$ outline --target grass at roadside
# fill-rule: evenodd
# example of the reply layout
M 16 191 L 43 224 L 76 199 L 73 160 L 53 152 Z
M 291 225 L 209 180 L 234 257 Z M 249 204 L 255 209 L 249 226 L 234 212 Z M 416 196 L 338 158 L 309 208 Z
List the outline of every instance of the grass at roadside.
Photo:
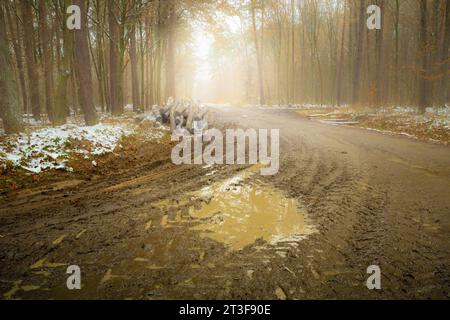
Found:
M 385 133 L 398 134 L 414 138 L 425 141 L 432 141 L 446 144 L 450 144 L 450 108 L 433 109 L 429 108 L 425 114 L 417 114 L 413 108 L 397 108 L 381 109 L 377 110 L 347 107 L 338 108 L 328 107 L 323 108 L 298 110 L 295 111 L 303 117 L 329 124 L 340 125 L 351 125 L 367 129 L 379 131 Z

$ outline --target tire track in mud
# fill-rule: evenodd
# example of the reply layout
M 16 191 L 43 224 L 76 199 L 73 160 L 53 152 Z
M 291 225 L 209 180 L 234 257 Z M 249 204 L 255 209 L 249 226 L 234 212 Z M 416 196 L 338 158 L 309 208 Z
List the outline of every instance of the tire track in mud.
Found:
M 310 285 L 310 290 L 300 298 L 324 297 L 383 298 L 443 298 L 449 295 L 449 275 L 448 242 L 443 234 L 436 236 L 420 227 L 413 218 L 421 214 L 416 206 L 398 209 L 395 204 L 408 202 L 409 197 L 415 194 L 414 188 L 405 188 L 405 184 L 412 185 L 420 180 L 409 172 L 400 172 L 399 168 L 386 165 L 386 173 L 381 176 L 379 167 L 392 156 L 385 151 L 387 145 L 373 144 L 370 139 L 360 140 L 355 129 L 350 133 L 358 141 L 344 140 L 328 131 L 338 132 L 341 128 L 324 128 L 323 133 L 317 130 L 312 135 L 293 129 L 294 125 L 281 125 L 290 121 L 284 117 L 271 112 L 268 116 L 253 114 L 257 126 L 265 126 L 261 123 L 280 123 L 281 131 L 292 139 L 284 139 L 283 164 L 279 174 L 273 181 L 280 189 L 286 190 L 290 195 L 299 197 L 306 206 L 320 233 L 300 242 L 301 254 L 318 257 L 311 263 L 312 269 L 306 280 Z M 383 274 L 383 291 L 370 293 L 365 286 L 366 268 L 372 264 L 381 265 Z M 400 139 L 388 139 L 394 146 L 400 143 L 413 148 L 416 144 Z M 424 166 L 408 165 L 407 169 L 424 168 L 423 173 L 433 172 Z M 440 207 L 446 207 L 442 197 L 437 199 Z M 402 183 L 396 184 L 395 175 L 402 176 Z M 449 167 L 441 166 L 442 172 L 447 172 Z M 401 199 L 394 198 L 393 193 L 402 195 Z M 439 208 L 428 213 L 439 214 Z M 378 140 L 384 139 L 383 135 L 377 135 Z M 438 148 L 430 145 L 429 150 Z M 428 145 L 420 144 L 421 149 Z
M 98 283 L 105 271 L 127 258 L 127 252 L 134 252 L 137 244 L 147 237 L 143 227 L 149 218 L 157 223 L 166 214 L 153 206 L 154 203 L 167 198 L 171 199 L 183 194 L 188 190 L 195 190 L 209 183 L 213 180 L 228 177 L 240 168 L 222 168 L 215 177 L 206 177 L 204 168 L 191 166 L 179 166 L 158 162 L 146 175 L 138 174 L 147 171 L 146 166 L 97 181 L 89 181 L 71 191 L 68 197 L 58 194 L 54 197 L 37 194 L 30 196 L 27 200 L 33 200 L 41 205 L 24 205 L 22 201 L 8 203 L 12 212 L 2 212 L 1 234 L 5 235 L 5 242 L 0 241 L 0 252 L 2 256 L 0 292 L 8 291 L 8 283 L 14 283 L 17 277 L 33 282 L 36 278 L 29 269 L 31 265 L 44 259 L 54 261 L 65 261 L 71 256 L 73 261 L 80 261 L 90 275 L 92 283 Z M 141 277 L 158 281 L 165 277 L 162 273 L 155 280 L 154 273 L 143 273 L 139 267 L 132 279 L 127 279 L 127 291 L 131 296 L 138 297 L 135 292 L 129 293 L 132 283 L 136 292 L 145 281 Z M 116 287 L 115 292 L 102 287 L 102 293 L 96 292 L 97 288 L 92 289 L 85 297 L 128 297 L 121 293 L 121 289 Z M 47 292 L 38 292 L 22 293 L 26 296 L 42 298 L 55 296 L 64 297 L 67 293 L 51 290 Z M 192 297 L 192 288 L 183 290 L 175 289 L 169 296 L 166 288 L 163 297 L 174 297 L 182 292 L 185 298 Z M 61 275 L 42 285 L 57 289 L 57 283 L 63 283 Z M 170 244 L 173 239 L 167 239 L 167 231 L 157 227 L 156 232 Z M 51 245 L 52 240 L 64 233 L 64 241 L 58 246 Z M 183 260 L 184 252 L 172 257 L 178 266 Z M 122 248 L 124 243 L 131 243 L 132 250 Z M 190 237 L 184 243 L 192 243 L 193 232 L 189 232 Z M 84 233 L 81 239 L 75 239 L 75 234 Z M 166 278 L 170 279 L 178 275 L 178 271 Z M 172 267 L 164 266 L 165 270 L 171 272 Z M 149 286 L 153 285 L 152 281 L 147 281 Z M 180 238 L 179 233 L 172 238 Z M 7 276 L 10 280 L 2 278 Z
M 352 178 L 346 165 L 337 159 L 329 162 L 322 161 L 323 155 L 320 150 L 303 147 L 303 153 L 308 159 L 298 159 L 294 156 L 291 161 L 292 169 L 288 163 L 291 173 L 300 173 L 287 178 L 281 173 L 278 178 L 281 189 L 286 183 L 291 185 L 289 193 L 293 196 L 300 196 L 316 226 L 319 233 L 300 243 L 300 254 L 312 257 L 311 261 L 307 263 L 305 267 L 308 271 L 304 277 L 307 284 L 304 294 L 297 298 L 303 298 L 324 297 L 322 296 L 336 297 L 336 285 L 330 285 L 330 281 L 323 279 L 329 277 L 335 279 L 340 272 L 350 272 L 343 267 L 347 256 L 346 247 L 348 242 L 346 236 L 354 223 L 350 204 L 356 201 L 354 196 L 350 191 L 355 190 L 351 184 Z M 348 288 L 349 284 L 345 283 L 341 285 Z M 315 296 L 310 293 L 316 292 L 320 294 Z M 324 265 L 324 260 L 327 260 L 327 265 Z M 296 183 L 290 184 L 294 179 Z
M 439 215 L 447 203 L 436 196 L 435 208 L 424 196 L 417 195 L 417 200 L 406 201 L 400 195 L 410 196 L 417 190 L 406 183 L 416 182 L 407 170 L 412 170 L 396 162 L 390 165 L 380 162 L 386 155 L 381 147 L 370 148 L 369 140 L 357 145 L 358 136 L 352 132 L 350 139 L 339 137 L 340 129 L 301 122 L 282 113 L 267 113 L 245 110 L 252 117 L 251 126 L 268 127 L 281 126 L 281 163 L 279 175 L 271 177 L 252 177 L 248 182 L 272 185 L 301 203 L 317 232 L 296 243 L 271 246 L 261 239 L 239 251 L 230 251 L 222 244 L 201 236 L 190 228 L 199 223 L 189 217 L 189 208 L 203 205 L 201 199 L 187 198 L 185 194 L 238 174 L 243 167 L 204 168 L 197 166 L 176 167 L 170 164 L 168 149 L 155 156 L 151 145 L 141 150 L 142 158 L 133 168 L 128 165 L 126 160 L 116 169 L 72 187 L 67 187 L 52 193 L 34 194 L 0 203 L 0 267 L 0 293 L 8 292 L 18 278 L 27 284 L 40 285 L 45 291 L 18 292 L 16 297 L 33 298 L 61 297 L 65 298 L 210 299 L 276 299 L 282 297 L 289 299 L 340 298 L 444 298 L 448 295 L 449 271 L 445 224 L 434 230 L 424 226 L 437 224 L 431 217 L 436 216 L 444 222 L 445 214 Z M 64 270 L 45 267 L 46 263 L 69 262 L 79 263 L 87 275 L 87 288 L 77 296 L 71 295 L 60 286 L 65 280 Z M 368 291 L 365 285 L 367 266 L 378 263 L 382 269 L 382 292 Z M 242 111 L 228 110 L 220 119 L 222 125 L 249 127 L 249 118 L 240 118 Z M 44 258 L 44 267 L 30 270 L 30 266 Z M 169 206 L 163 209 L 156 204 L 168 200 Z M 383 176 L 376 167 L 382 167 L 387 172 Z M 179 211 L 183 220 L 175 222 Z M 37 271 L 51 274 L 43 278 Z M 207 176 L 213 169 L 218 171 L 212 176 Z

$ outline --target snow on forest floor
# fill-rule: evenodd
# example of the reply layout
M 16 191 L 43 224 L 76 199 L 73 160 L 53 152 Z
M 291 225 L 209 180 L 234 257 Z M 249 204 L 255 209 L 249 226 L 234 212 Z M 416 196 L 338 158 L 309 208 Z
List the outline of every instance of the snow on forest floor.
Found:
M 155 141 L 163 137 L 165 128 L 161 127 L 148 115 L 136 116 L 132 113 L 121 117 L 112 117 L 102 114 L 100 123 L 91 127 L 80 125 L 80 119 L 70 119 L 69 123 L 58 127 L 50 127 L 40 122 L 28 122 L 27 130 L 23 133 L 9 136 L 0 133 L 0 170 L 5 171 L 12 168 L 21 168 L 28 172 L 37 174 L 47 170 L 56 169 L 72 171 L 72 167 L 68 164 L 70 159 L 74 157 L 91 161 L 92 165 L 96 165 L 95 157 L 101 156 L 122 148 L 121 141 L 126 137 L 137 134 L 143 140 Z
M 291 106 L 286 109 L 294 109 L 299 114 L 321 122 L 326 124 L 335 125 L 350 125 L 389 134 L 398 134 L 425 141 L 432 141 L 446 144 L 450 144 L 450 105 L 443 108 L 427 108 L 425 114 L 418 114 L 417 109 L 410 107 L 398 107 L 377 109 L 365 108 L 355 108 L 347 106 L 340 107 L 320 106 L 307 105 L 308 106 Z

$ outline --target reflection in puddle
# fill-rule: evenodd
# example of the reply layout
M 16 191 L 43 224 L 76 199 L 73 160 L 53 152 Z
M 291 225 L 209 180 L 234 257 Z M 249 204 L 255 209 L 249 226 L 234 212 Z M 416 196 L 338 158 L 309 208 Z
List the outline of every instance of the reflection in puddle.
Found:
M 305 223 L 304 211 L 300 210 L 299 203 L 294 199 L 286 198 L 281 192 L 264 185 L 257 185 L 242 182 L 255 170 L 249 170 L 224 182 L 214 184 L 199 191 L 196 195 L 206 200 L 206 204 L 199 208 L 190 208 L 190 216 L 201 221 L 200 225 L 194 226 L 192 230 L 201 231 L 201 236 L 206 237 L 225 244 L 236 251 L 254 243 L 257 239 L 262 239 L 271 244 L 276 244 L 282 242 L 294 242 L 302 239 L 307 235 L 313 232 L 313 228 Z

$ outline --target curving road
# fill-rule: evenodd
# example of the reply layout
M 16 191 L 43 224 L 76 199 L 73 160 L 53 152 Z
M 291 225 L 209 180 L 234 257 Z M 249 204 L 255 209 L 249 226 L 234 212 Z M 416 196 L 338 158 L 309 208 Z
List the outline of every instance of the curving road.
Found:
M 201 236 L 195 227 L 199 222 L 190 216 L 191 207 L 202 207 L 204 201 L 188 196 L 190 192 L 234 175 L 242 169 L 234 167 L 206 168 L 199 166 L 173 166 L 170 160 L 170 146 L 145 144 L 111 160 L 109 164 L 102 163 L 92 172 L 62 178 L 53 183 L 19 191 L 0 198 L 0 293 L 5 299 L 26 298 L 68 298 L 203 299 L 328 299 L 449 298 L 450 270 L 450 148 L 350 127 L 332 126 L 303 119 L 292 112 L 220 107 L 210 107 L 216 125 L 280 129 L 281 145 L 281 164 L 279 174 L 273 177 L 256 177 L 254 183 L 269 184 L 301 202 L 317 232 L 289 247 L 275 247 L 259 240 L 241 250 L 228 250 L 224 244 Z M 66 288 L 66 266 L 79 264 L 82 274 L 82 290 L 70 291 Z M 366 286 L 366 268 L 377 264 L 381 269 L 381 290 L 369 291 Z
M 449 298 L 450 289 L 450 147 L 417 141 L 399 136 L 392 136 L 352 127 L 327 125 L 301 118 L 292 111 L 267 111 L 250 109 L 221 107 L 213 108 L 224 122 L 236 122 L 243 127 L 280 129 L 281 143 L 281 166 L 279 174 L 271 180 L 280 188 L 301 199 L 307 207 L 309 214 L 319 227 L 320 234 L 303 247 L 314 257 L 311 265 L 315 271 L 311 281 L 321 293 L 328 292 L 327 296 L 361 297 L 368 295 L 361 283 L 368 276 L 364 273 L 369 265 L 379 265 L 382 271 L 382 292 L 368 294 L 372 297 L 389 298 Z M 353 285 L 357 290 L 348 290 Z

